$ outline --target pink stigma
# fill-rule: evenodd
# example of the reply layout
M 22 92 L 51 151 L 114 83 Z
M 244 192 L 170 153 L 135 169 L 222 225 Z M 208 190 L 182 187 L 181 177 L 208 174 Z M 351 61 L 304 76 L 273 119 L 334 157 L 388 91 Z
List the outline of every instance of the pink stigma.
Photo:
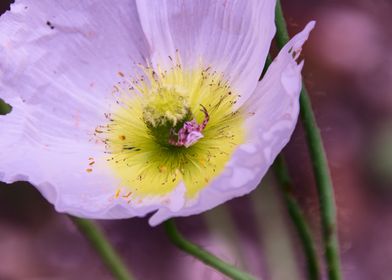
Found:
M 169 144 L 179 147 L 183 146 L 187 148 L 194 144 L 200 139 L 204 137 L 201 132 L 205 129 L 209 120 L 209 115 L 206 109 L 203 105 L 199 105 L 203 108 L 200 110 L 204 113 L 205 117 L 202 123 L 198 124 L 195 119 L 185 122 L 182 128 L 176 134 L 174 130 L 171 131 L 171 136 L 174 136 L 169 138 Z M 177 135 L 177 140 L 174 139 Z

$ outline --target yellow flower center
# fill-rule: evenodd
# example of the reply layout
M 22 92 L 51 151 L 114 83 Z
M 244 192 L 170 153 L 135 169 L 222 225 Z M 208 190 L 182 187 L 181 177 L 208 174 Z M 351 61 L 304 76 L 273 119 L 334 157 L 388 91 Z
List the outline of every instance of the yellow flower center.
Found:
M 136 79 L 128 81 L 128 85 L 123 88 L 115 87 L 115 93 L 118 100 L 114 109 L 107 114 L 108 123 L 97 128 L 101 133 L 106 144 L 108 156 L 107 162 L 121 182 L 121 187 L 130 197 L 139 198 L 161 196 L 172 192 L 180 182 L 184 182 L 186 189 L 186 197 L 192 198 L 212 180 L 221 173 L 237 146 L 244 141 L 243 113 L 233 108 L 238 97 L 221 75 L 209 69 L 200 68 L 190 71 L 182 69 L 181 65 L 177 65 L 166 71 L 143 68 L 144 74 Z M 201 136 L 188 146 L 173 144 L 181 134 L 180 129 L 191 123 L 196 126 Z M 209 118 L 207 123 L 204 127 L 200 126 L 206 122 L 207 113 Z

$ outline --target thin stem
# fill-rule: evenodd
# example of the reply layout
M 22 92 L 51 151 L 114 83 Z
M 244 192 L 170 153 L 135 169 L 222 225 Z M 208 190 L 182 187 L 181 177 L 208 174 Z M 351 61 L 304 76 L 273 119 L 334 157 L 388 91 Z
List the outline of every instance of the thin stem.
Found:
M 309 96 L 304 84 L 303 85 L 300 97 L 300 106 L 301 118 L 304 128 L 311 158 L 318 191 L 324 241 L 326 261 L 328 269 L 328 276 L 330 280 L 337 280 L 341 279 L 338 242 L 337 233 L 337 228 L 335 202 L 332 183 L 326 156 L 323 145 L 321 135 L 316 123 Z M 289 37 L 285 20 L 283 14 L 280 1 L 278 0 L 276 8 L 276 17 L 275 17 L 277 29 L 276 41 L 279 48 L 282 48 L 288 42 Z
M 254 278 L 248 274 L 243 272 L 239 270 L 235 267 L 225 262 L 198 246 L 185 239 L 178 231 L 173 220 L 169 220 L 164 223 L 165 230 L 171 241 L 174 244 L 180 249 L 202 261 L 204 263 L 212 267 L 221 272 L 232 279 L 239 280 L 253 280 Z
M 120 258 L 105 236 L 100 228 L 93 222 L 88 220 L 75 217 L 69 215 L 70 218 L 79 230 L 86 238 L 99 255 L 116 280 L 131 280 L 133 279 L 130 274 L 125 265 Z
M 305 217 L 297 201 L 292 193 L 292 182 L 282 155 L 279 155 L 275 161 L 273 167 L 274 172 L 281 188 L 283 195 L 288 211 L 291 218 L 299 236 L 303 246 L 305 255 L 307 261 L 308 279 L 312 280 L 316 280 L 320 279 L 320 274 L 319 267 L 316 250 L 310 229 L 308 225 Z
M 317 126 L 315 126 L 315 120 L 313 112 L 308 110 L 311 109 L 311 103 L 306 89 L 304 86 L 301 91 L 300 102 L 301 118 L 304 126 L 313 167 L 318 191 L 324 242 L 327 266 L 328 266 L 328 276 L 330 280 L 337 280 L 341 279 L 339 251 L 339 247 L 337 233 L 336 208 L 333 188 L 330 176 L 328 165 L 319 130 Z

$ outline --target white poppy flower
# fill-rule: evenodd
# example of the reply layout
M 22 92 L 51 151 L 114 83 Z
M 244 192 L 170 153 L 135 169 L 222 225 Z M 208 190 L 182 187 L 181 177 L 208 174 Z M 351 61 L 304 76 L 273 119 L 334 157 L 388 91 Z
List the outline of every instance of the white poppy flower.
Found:
M 18 0 L 0 19 L 0 97 L 13 106 L 12 112 L 0 118 L 0 180 L 9 183 L 21 180 L 29 181 L 56 207 L 57 211 L 88 218 L 113 219 L 142 216 L 155 211 L 149 223 L 155 225 L 171 217 L 193 215 L 210 209 L 228 200 L 248 193 L 256 187 L 277 155 L 289 140 L 297 121 L 302 64 L 296 63 L 301 47 L 314 25 L 310 23 L 283 48 L 268 70 L 262 81 L 258 79 L 275 31 L 274 20 L 275 0 L 225 1 L 221 0 L 199 1 L 131 1 L 80 1 Z

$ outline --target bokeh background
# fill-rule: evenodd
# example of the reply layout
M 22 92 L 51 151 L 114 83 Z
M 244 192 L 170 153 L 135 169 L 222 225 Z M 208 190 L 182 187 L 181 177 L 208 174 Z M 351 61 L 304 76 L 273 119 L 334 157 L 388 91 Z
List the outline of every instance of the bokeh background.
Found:
M 296 34 L 310 19 L 316 19 L 317 25 L 304 49 L 305 64 L 304 77 L 308 86 L 328 155 L 337 201 L 341 258 L 343 274 L 346 280 L 391 279 L 392 271 L 392 34 L 392 2 L 388 0 L 316 0 L 282 1 L 291 34 Z M 299 241 L 289 219 L 278 188 L 272 176 L 267 176 L 258 190 L 248 196 L 236 199 L 223 206 L 199 216 L 177 219 L 179 227 L 186 236 L 222 258 L 247 270 L 261 279 L 282 280 L 305 279 L 304 260 Z M 65 215 L 58 214 L 31 185 L 22 182 L 10 185 L 0 184 L 0 280 L 27 279 L 113 279 L 84 238 Z M 145 217 L 119 221 L 103 221 L 99 222 L 137 279 L 226 279 L 221 275 L 170 245 L 161 226 L 150 228 Z M 295 193 L 311 225 L 312 231 L 318 243 L 318 252 L 321 259 L 322 254 L 317 195 L 302 128 L 299 123 L 290 143 L 284 150 L 295 185 Z M 9 0 L 1 0 L 0 14 L 9 8 Z

